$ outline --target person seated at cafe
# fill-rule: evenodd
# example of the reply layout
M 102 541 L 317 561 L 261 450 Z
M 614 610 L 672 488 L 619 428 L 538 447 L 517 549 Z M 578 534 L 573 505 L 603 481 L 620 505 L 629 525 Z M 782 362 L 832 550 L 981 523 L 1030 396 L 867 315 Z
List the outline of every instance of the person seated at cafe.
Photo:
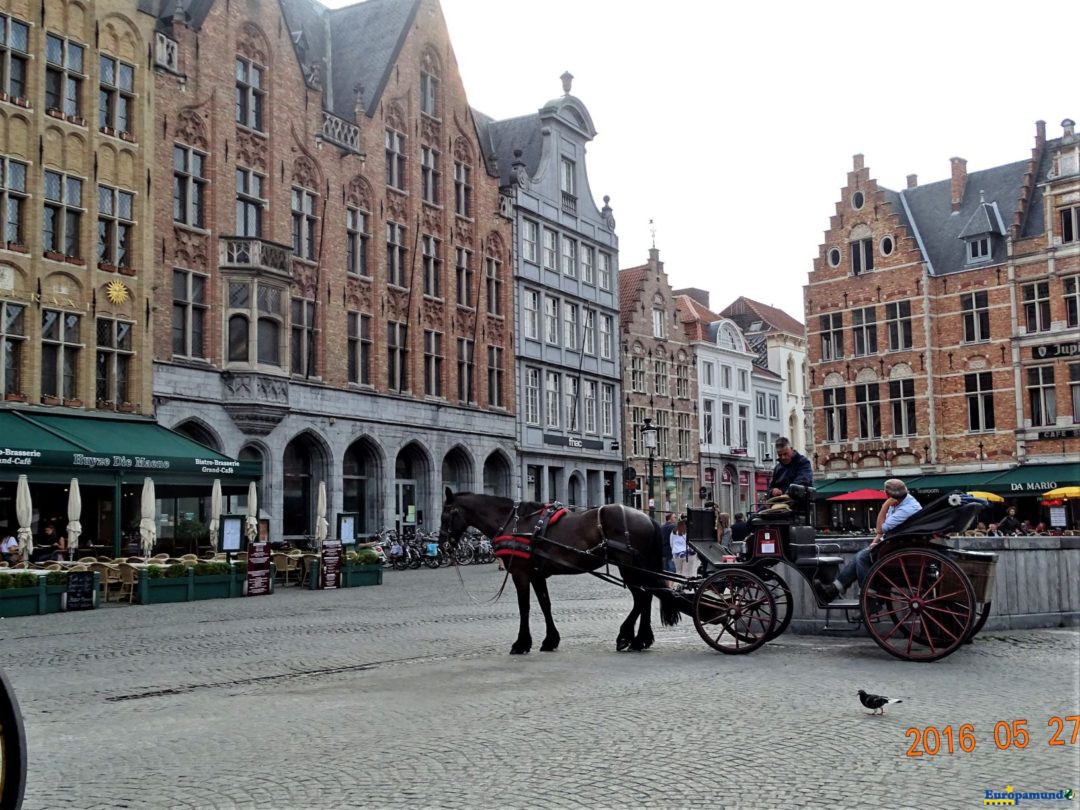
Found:
M 1048 528 L 1044 522 L 1040 521 L 1035 526 L 1032 533 L 1038 535 L 1044 535 L 1049 533 Z
M 1008 507 L 1006 516 L 998 523 L 998 529 L 1002 535 L 1014 534 L 1019 530 L 1020 524 L 1016 517 L 1016 506 Z
M 824 583 L 817 579 L 813 581 L 814 590 L 824 602 L 829 603 L 838 598 L 857 578 L 862 588 L 873 564 L 872 549 L 882 541 L 885 534 L 922 509 L 921 505 L 909 492 L 904 482 L 898 479 L 889 479 L 883 484 L 887 498 L 879 511 L 876 526 L 876 535 L 870 545 L 858 552 L 854 558 L 842 567 L 834 583 Z
M 990 523 L 987 530 L 987 536 L 1001 536 L 1001 533 L 999 529 L 999 525 L 996 523 Z
M 48 523 L 44 526 L 42 539 L 38 545 L 48 550 L 47 559 L 58 561 L 65 560 L 67 555 L 67 537 L 57 531 L 55 524 Z
M 17 564 L 20 560 L 19 548 L 17 539 L 13 536 L 6 533 L 0 542 L 0 558 L 12 565 Z
M 1019 526 L 1018 533 L 1022 535 L 1030 535 L 1034 533 L 1034 528 L 1028 520 L 1024 520 Z

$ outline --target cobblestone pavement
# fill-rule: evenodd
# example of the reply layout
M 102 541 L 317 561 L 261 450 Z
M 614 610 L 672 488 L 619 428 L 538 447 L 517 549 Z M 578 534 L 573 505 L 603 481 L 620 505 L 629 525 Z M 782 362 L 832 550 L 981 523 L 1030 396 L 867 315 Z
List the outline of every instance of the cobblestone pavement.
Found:
M 384 586 L 323 593 L 287 588 L 272 597 L 143 607 L 137 606 L 0 621 L 0 665 L 13 682 L 22 704 L 31 751 L 26 808 L 651 807 L 765 808 L 770 807 L 981 807 L 985 789 L 1050 790 L 1080 787 L 1080 746 L 1049 747 L 1048 717 L 1080 713 L 1080 635 L 1075 629 L 987 634 L 945 661 L 924 665 L 896 662 L 866 638 L 783 637 L 748 656 L 723 656 L 706 647 L 689 623 L 657 630 L 657 644 L 647 653 L 615 653 L 613 636 L 631 601 L 626 592 L 581 576 L 551 580 L 552 598 L 563 639 L 559 652 L 506 655 L 517 629 L 512 591 L 496 604 L 473 604 L 452 569 L 387 572 Z M 908 759 L 908 727 L 975 724 L 976 750 Z M 995 721 L 1027 719 L 1032 742 L 1026 750 L 997 750 L 992 739 Z M 883 718 L 866 715 L 854 694 L 858 687 L 906 698 Z M 493 568 L 464 568 L 461 573 L 474 596 L 490 598 L 503 580 Z M 542 620 L 534 608 L 534 644 L 542 639 Z

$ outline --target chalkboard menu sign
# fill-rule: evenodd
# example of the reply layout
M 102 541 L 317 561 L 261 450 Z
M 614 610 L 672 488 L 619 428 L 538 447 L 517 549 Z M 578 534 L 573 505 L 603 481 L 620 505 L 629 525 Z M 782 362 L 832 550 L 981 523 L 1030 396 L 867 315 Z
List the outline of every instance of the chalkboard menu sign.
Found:
M 320 586 L 324 589 L 337 589 L 340 585 L 340 576 L 342 544 L 339 540 L 325 540 L 323 544 L 320 565 Z
M 94 572 L 70 572 L 67 577 L 66 590 L 66 610 L 70 611 L 79 610 L 89 610 L 95 607 L 94 601 L 96 590 L 94 579 Z
M 252 542 L 248 548 L 246 591 L 246 596 L 265 595 L 270 593 L 270 571 L 271 551 L 269 542 Z

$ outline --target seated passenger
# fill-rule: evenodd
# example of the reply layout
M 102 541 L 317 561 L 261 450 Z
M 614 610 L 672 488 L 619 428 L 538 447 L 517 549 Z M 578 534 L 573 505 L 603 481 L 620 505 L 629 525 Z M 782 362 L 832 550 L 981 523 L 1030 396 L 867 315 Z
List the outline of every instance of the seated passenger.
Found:
M 882 541 L 884 534 L 888 532 L 922 509 L 918 501 L 909 493 L 905 484 L 900 479 L 888 479 L 884 486 L 887 499 L 882 505 L 876 522 L 876 535 L 870 546 L 862 550 L 850 561 L 841 568 L 834 583 L 823 583 L 817 580 L 813 583 L 815 591 L 824 602 L 832 602 L 845 592 L 857 577 L 861 588 L 872 566 L 872 548 Z

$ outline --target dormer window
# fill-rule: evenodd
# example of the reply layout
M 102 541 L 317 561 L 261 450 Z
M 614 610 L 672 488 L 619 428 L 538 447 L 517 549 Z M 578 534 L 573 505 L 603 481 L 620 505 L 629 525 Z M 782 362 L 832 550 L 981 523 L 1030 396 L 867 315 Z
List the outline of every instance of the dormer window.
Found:
M 968 251 L 967 256 L 969 262 L 975 262 L 985 260 L 990 257 L 990 241 L 989 237 L 982 237 L 980 238 L 972 239 L 968 241 Z

